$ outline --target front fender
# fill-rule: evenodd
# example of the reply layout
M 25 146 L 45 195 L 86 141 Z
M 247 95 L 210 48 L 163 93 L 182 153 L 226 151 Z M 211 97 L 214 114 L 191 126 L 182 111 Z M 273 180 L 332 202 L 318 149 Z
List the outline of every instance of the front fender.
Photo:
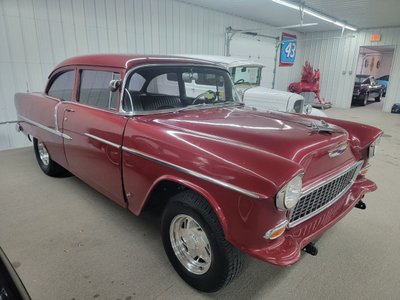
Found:
M 383 134 L 382 130 L 373 126 L 368 125 L 349 121 L 330 118 L 321 118 L 317 117 L 309 116 L 310 118 L 319 120 L 322 119 L 329 123 L 339 126 L 346 130 L 349 134 L 348 140 L 350 145 L 357 160 L 362 159 L 366 161 L 368 160 L 368 148 L 377 138 Z
M 184 178 L 172 175 L 165 175 L 159 177 L 152 185 L 149 190 L 146 196 L 144 201 L 141 206 L 140 210 L 138 213 L 138 215 L 149 200 L 151 195 L 156 188 L 161 182 L 166 181 L 172 182 L 180 185 L 192 190 L 196 192 L 206 199 L 212 208 L 218 219 L 225 233 L 229 233 L 227 221 L 223 211 L 214 196 L 206 189 L 198 184 L 197 184 Z

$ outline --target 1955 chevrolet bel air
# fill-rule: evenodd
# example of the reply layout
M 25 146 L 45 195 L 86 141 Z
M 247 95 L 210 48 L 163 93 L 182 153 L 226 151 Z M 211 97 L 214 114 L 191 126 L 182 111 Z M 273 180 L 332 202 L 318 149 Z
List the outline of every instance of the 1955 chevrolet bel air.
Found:
M 376 185 L 365 177 L 370 159 L 374 154 L 382 131 L 373 127 L 347 121 L 276 112 L 258 112 L 246 107 L 241 102 L 227 70 L 210 62 L 180 57 L 129 55 L 90 55 L 67 59 L 57 66 L 50 75 L 44 93 L 19 93 L 14 96 L 18 119 L 17 129 L 33 140 L 37 161 L 43 172 L 51 176 L 59 176 L 68 171 L 137 216 L 147 207 L 163 206 L 161 234 L 165 251 L 173 267 L 186 282 L 197 289 L 208 292 L 216 291 L 228 284 L 240 271 L 244 253 L 275 265 L 288 266 L 298 261 L 302 250 L 314 254 L 317 248 L 311 243 L 349 212 L 353 207 L 364 208 L 363 194 L 376 190 Z

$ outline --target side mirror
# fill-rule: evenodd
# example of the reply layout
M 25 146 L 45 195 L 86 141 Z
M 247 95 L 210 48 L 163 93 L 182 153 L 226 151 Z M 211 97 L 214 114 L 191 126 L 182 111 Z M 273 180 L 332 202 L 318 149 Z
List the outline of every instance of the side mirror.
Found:
M 111 80 L 109 84 L 109 90 L 112 92 L 116 92 L 121 86 L 121 80 Z
M 305 107 L 305 114 L 310 115 L 312 111 L 312 105 L 311 104 L 307 104 Z

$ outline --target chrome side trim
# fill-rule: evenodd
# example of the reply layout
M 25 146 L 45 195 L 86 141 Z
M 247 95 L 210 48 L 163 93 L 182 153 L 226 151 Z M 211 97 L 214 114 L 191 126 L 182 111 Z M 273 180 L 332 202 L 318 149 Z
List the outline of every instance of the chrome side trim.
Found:
M 58 124 L 58 107 L 62 104 L 61 100 L 60 102 L 56 104 L 54 111 L 55 128 L 56 131 L 59 131 Z
M 120 149 L 121 147 L 121 145 L 117 144 L 114 143 L 99 137 L 88 133 L 84 133 L 84 135 L 95 140 L 99 141 L 103 143 L 111 146 L 115 148 Z
M 59 131 L 46 126 L 29 119 L 21 115 L 18 115 L 18 117 L 24 121 L 24 122 L 29 123 L 37 127 L 49 132 L 65 139 L 72 140 L 72 138 L 66 134 L 63 133 Z
M 160 164 L 174 169 L 193 176 L 215 184 L 235 191 L 250 197 L 258 199 L 263 198 L 258 194 L 241 188 L 231 184 L 208 176 L 186 168 L 177 165 L 157 158 L 139 151 L 123 146 L 122 145 L 122 150 L 134 155 L 153 161 Z
M 81 107 L 88 108 L 99 111 L 104 112 L 111 114 L 123 116 L 127 115 L 126 114 L 122 114 L 115 110 L 111 110 L 105 109 L 102 108 L 89 105 L 78 102 L 69 101 L 68 104 L 73 105 L 79 106 Z
M 356 170 L 352 179 L 348 185 L 342 190 L 343 191 L 326 204 L 315 211 L 307 215 L 302 218 L 288 224 L 289 229 L 290 228 L 294 227 L 318 214 L 332 205 L 338 201 L 351 187 L 359 174 L 364 162 L 363 160 L 357 162 L 350 167 L 327 180 L 309 189 L 302 193 L 301 198 L 307 195 L 316 189 L 336 179 L 350 170 L 356 167 Z M 294 208 L 290 212 L 289 221 L 292 213 Z

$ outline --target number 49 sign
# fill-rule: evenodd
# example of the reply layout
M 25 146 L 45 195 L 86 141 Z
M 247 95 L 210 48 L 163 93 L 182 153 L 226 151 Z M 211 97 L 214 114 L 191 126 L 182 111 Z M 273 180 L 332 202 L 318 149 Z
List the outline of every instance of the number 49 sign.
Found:
M 295 61 L 296 52 L 297 44 L 296 35 L 286 34 L 288 33 L 282 33 L 281 41 L 280 62 L 279 66 L 292 66 Z

